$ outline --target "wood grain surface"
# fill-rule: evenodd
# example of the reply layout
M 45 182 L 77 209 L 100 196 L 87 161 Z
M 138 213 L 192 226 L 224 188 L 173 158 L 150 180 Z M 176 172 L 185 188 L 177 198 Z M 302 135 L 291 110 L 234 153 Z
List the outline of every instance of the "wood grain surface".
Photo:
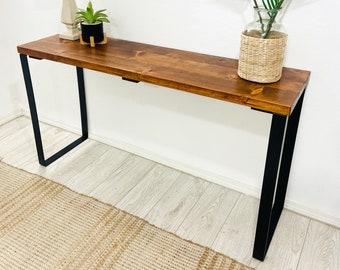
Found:
M 213 98 L 247 106 L 272 113 L 284 115 L 290 115 L 299 98 L 305 89 L 309 80 L 310 72 L 291 68 L 284 68 L 281 80 L 275 83 L 267 84 L 254 83 L 241 79 L 237 74 L 238 60 L 162 47 L 112 38 L 108 38 L 108 44 L 91 47 L 82 45 L 77 41 L 64 40 L 55 35 L 46 38 L 28 43 L 17 47 L 19 53 L 35 58 L 49 60 L 115 75 L 132 80 L 146 82 Z

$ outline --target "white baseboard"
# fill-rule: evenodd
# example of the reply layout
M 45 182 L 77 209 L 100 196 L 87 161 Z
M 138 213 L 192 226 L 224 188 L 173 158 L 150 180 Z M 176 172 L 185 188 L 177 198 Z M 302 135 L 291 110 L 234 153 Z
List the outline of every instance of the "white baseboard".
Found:
M 127 143 L 106 138 L 98 135 L 93 134 L 89 136 L 92 139 L 140 156 L 154 161 L 183 172 L 189 174 L 199 177 L 208 181 L 234 190 L 239 192 L 259 199 L 261 190 L 260 187 L 251 186 L 227 177 L 216 174 L 210 171 L 206 171 L 196 167 L 190 166 L 189 164 L 185 164 L 154 153 L 142 148 Z M 330 225 L 340 228 L 340 219 L 336 217 L 325 214 L 320 211 L 309 208 L 289 200 L 286 200 L 285 204 L 285 208 L 294 212 Z
M 49 125 L 50 125 L 66 130 L 66 131 L 78 134 L 81 134 L 81 127 L 75 127 L 71 125 L 65 124 L 64 122 L 58 121 L 47 116 L 43 114 L 39 113 L 39 122 L 45 123 Z M 28 110 L 24 109 L 22 111 L 22 115 L 27 116 L 25 117 L 31 118 L 30 112 Z
M 260 189 L 243 183 L 227 177 L 216 174 L 210 171 L 203 170 L 199 168 L 166 157 L 150 151 L 144 148 L 139 147 L 125 142 L 113 140 L 99 135 L 94 134 L 90 134 L 90 138 L 97 141 L 101 142 L 134 154 L 148 159 L 183 172 L 206 180 L 213 183 L 223 186 L 227 186 L 229 188 L 251 196 L 258 197 L 260 193 Z
M 2 125 L 8 122 L 13 120 L 14 119 L 23 115 L 23 112 L 21 110 L 18 110 L 14 111 L 10 113 L 3 116 L 1 116 L 0 121 L 0 125 Z
M 286 200 L 285 204 L 285 208 L 299 214 L 318 221 L 340 228 L 340 219 L 336 217 L 329 215 L 326 214 L 318 210 L 309 208 L 307 207 L 292 201 L 288 200 Z
M 224 186 L 244 194 L 258 198 L 260 197 L 260 187 L 255 187 L 225 176 L 222 176 L 210 171 L 206 171 L 199 168 L 170 159 L 165 156 L 157 154 L 146 149 L 122 141 L 114 140 L 111 138 L 107 138 L 97 134 L 89 134 L 89 138 L 97 141 L 106 144 L 154 161 L 183 172 L 189 174 L 199 177 L 213 183 Z M 336 217 L 325 214 L 323 212 L 310 208 L 287 199 L 285 203 L 285 208 L 292 211 L 305 216 L 328 224 L 340 228 L 340 219 Z M 66 130 L 75 133 L 81 133 L 80 128 L 76 128 L 40 115 L 40 121 Z M 23 114 L 30 117 L 29 113 L 26 110 L 22 113 L 7 117 L 8 120 L 15 118 Z M 0 123 L 1 125 L 1 118 Z

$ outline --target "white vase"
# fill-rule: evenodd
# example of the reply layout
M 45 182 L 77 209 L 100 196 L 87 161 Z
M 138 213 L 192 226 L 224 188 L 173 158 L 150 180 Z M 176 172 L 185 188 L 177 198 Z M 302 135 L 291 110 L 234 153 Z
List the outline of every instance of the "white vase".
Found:
M 78 27 L 78 24 L 75 24 L 76 14 L 78 10 L 75 0 L 63 0 L 62 7 L 61 18 L 61 22 L 66 25 L 67 29 L 65 33 L 58 35 L 61 37 L 60 38 L 72 40 L 78 40 L 80 37 L 80 31 Z

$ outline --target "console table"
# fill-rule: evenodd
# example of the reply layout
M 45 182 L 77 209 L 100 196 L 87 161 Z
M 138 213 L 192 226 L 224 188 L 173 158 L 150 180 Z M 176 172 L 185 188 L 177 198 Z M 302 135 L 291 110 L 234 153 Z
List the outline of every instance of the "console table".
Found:
M 111 38 L 106 45 L 93 48 L 81 45 L 78 41 L 61 40 L 56 35 L 18 46 L 29 104 L 36 145 L 39 163 L 45 167 L 87 139 L 88 133 L 85 90 L 83 68 L 119 76 L 133 82 L 141 81 L 242 105 L 271 114 L 272 118 L 259 209 L 253 254 L 254 259 L 264 260 L 267 251 L 283 208 L 299 121 L 304 95 L 311 72 L 284 67 L 282 77 L 279 82 L 268 84 L 262 84 L 245 81 L 237 76 L 237 60 L 162 47 Z M 37 59 L 44 59 L 75 66 L 77 74 L 81 119 L 82 134 L 80 138 L 45 160 L 38 117 L 29 66 L 28 56 Z

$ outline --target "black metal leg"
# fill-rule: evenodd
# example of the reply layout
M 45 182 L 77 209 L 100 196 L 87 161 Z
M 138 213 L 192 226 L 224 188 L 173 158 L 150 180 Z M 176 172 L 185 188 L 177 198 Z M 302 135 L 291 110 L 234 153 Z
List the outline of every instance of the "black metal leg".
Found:
M 299 121 L 304 95 L 304 92 L 298 102 L 291 116 L 273 115 L 270 134 L 265 168 L 258 216 L 254 248 L 253 253 L 253 257 L 262 261 L 264 260 L 283 208 L 285 199 L 289 176 L 294 149 Z
M 86 105 L 85 92 L 83 70 L 82 68 L 77 67 L 77 72 L 78 86 L 80 106 L 81 119 L 82 131 L 82 136 L 59 151 L 47 159 L 45 159 L 43 147 L 39 122 L 33 88 L 30 72 L 27 56 L 28 55 L 20 54 L 20 58 L 25 82 L 32 122 L 38 157 L 39 163 L 44 166 L 47 166 L 71 150 L 84 141 L 88 138 L 88 133 L 87 116 Z
M 76 67 L 77 71 L 78 89 L 79 93 L 80 111 L 81 115 L 82 135 L 83 138 L 86 139 L 88 138 L 88 126 L 87 115 L 86 100 L 85 93 L 84 76 L 83 69 L 79 67 Z

